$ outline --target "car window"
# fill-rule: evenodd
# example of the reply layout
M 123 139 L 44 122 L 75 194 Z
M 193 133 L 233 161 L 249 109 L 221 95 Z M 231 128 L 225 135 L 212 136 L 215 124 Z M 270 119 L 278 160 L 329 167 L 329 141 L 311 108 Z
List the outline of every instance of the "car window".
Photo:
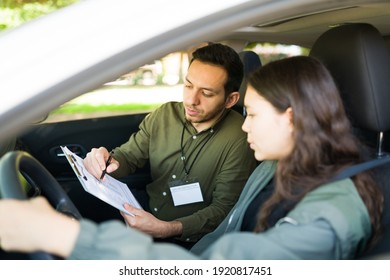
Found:
M 131 114 L 150 112 L 162 104 L 169 101 L 182 101 L 182 96 L 183 78 L 185 77 L 188 66 L 188 56 L 186 51 L 172 53 L 152 62 L 127 73 L 103 85 L 95 90 L 84 94 L 64 104 L 50 112 L 45 122 L 58 122 L 72 120 Z
M 188 50 L 182 50 L 184 51 L 172 53 L 143 66 L 135 70 L 125 74 L 93 91 L 84 94 L 64 104 L 51 112 L 45 122 L 59 122 L 79 119 L 94 118 L 118 115 L 135 114 L 149 112 L 153 110 L 162 104 L 169 101 L 182 101 L 182 96 L 183 82 L 190 59 Z M 263 65 L 271 61 L 294 55 L 308 55 L 308 50 L 298 46 L 256 42 L 247 45 L 244 49 L 256 52 L 259 56 Z
M 309 49 L 295 45 L 291 45 L 277 44 L 266 42 L 256 42 L 248 44 L 245 48 L 245 50 L 251 50 L 258 54 L 263 66 L 269 62 L 280 59 L 292 56 L 301 55 L 309 55 Z
M 105 84 L 93 91 L 84 94 L 60 106 L 52 111 L 44 118 L 37 120 L 36 122 L 48 123 L 120 115 L 135 114 L 149 112 L 168 101 L 182 101 L 183 78 L 188 67 L 190 56 L 189 49 L 172 53 L 127 73 Z M 68 5 L 78 2 L 78 0 L 59 0 L 54 1 L 34 1 L 6 2 L 0 8 L 1 15 L 0 30 L 9 29 Z M 309 53 L 305 49 L 295 46 L 254 42 L 246 45 L 245 50 L 252 50 L 258 54 L 263 65 L 271 61 L 289 56 Z

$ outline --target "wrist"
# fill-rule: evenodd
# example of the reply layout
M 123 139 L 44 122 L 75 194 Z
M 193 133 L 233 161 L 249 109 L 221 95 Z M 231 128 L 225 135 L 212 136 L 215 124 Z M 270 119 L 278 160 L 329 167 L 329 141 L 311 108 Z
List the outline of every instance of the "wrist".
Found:
M 50 234 L 52 237 L 47 240 L 45 240 L 44 251 L 55 255 L 61 257 L 65 258 L 70 255 L 73 249 L 77 239 L 80 229 L 80 223 L 76 220 L 62 214 L 55 213 L 59 215 L 53 220 L 52 231 Z
M 160 237 L 161 238 L 165 238 L 179 236 L 181 235 L 183 231 L 183 227 L 181 222 L 179 221 L 170 221 L 168 222 L 164 222 L 164 225 L 162 233 Z

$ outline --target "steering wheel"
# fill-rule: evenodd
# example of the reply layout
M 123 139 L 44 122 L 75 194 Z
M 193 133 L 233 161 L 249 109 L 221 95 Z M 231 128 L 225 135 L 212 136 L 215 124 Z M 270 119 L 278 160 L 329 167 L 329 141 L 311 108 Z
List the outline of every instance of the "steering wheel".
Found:
M 75 219 L 81 219 L 81 215 L 78 210 L 64 190 L 61 186 L 45 167 L 37 160 L 28 153 L 23 151 L 12 151 L 5 154 L 0 161 L 0 198 L 10 198 L 14 199 L 27 200 L 31 195 L 29 194 L 32 189 L 34 196 L 39 195 L 46 197 L 51 205 L 58 211 Z M 57 257 L 45 252 L 29 253 L 30 259 L 57 259 Z M 20 174 L 27 180 L 31 187 L 29 192 L 24 188 Z

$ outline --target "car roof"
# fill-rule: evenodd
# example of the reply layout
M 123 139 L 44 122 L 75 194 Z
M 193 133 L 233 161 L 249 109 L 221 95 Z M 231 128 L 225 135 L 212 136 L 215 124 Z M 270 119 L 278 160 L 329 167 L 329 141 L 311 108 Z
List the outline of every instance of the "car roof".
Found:
M 225 41 L 239 49 L 249 42 L 271 42 L 297 45 L 310 48 L 315 40 L 324 32 L 333 26 L 355 22 L 364 22 L 372 24 L 381 32 L 386 40 L 390 34 L 390 3 L 386 1 L 281 0 L 277 1 L 255 0 L 234 0 L 216 1 L 200 0 L 190 6 L 186 1 L 169 0 L 163 1 L 143 0 L 136 3 L 126 0 L 90 0 L 79 2 L 17 28 L 0 34 L 0 91 L 4 99 L 0 104 L 0 141 L 6 137 L 19 133 L 27 123 L 75 97 L 171 52 L 186 48 L 201 41 Z
M 374 1 L 317 1 L 322 3 L 313 4 L 315 1 L 301 1 L 308 3 L 299 5 L 290 9 L 284 9 L 277 13 L 263 14 L 249 25 L 235 30 L 224 37 L 238 40 L 242 39 L 252 41 L 277 42 L 275 43 L 293 44 L 308 48 L 310 48 L 318 37 L 330 28 L 344 24 L 357 23 L 368 23 L 376 27 L 385 38 L 390 36 L 390 1 Z

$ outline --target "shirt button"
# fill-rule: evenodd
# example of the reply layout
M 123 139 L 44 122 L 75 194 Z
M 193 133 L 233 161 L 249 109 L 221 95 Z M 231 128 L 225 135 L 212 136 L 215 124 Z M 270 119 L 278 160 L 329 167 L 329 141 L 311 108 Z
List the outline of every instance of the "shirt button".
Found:
M 197 137 L 195 134 L 192 138 L 195 140 Z
M 175 179 L 176 177 L 176 175 L 172 175 L 172 178 Z
M 190 241 L 190 238 L 186 238 L 186 241 Z
M 163 192 L 162 195 L 165 196 L 168 194 L 165 192 Z
M 154 211 L 157 212 L 159 210 L 156 208 L 154 208 Z

